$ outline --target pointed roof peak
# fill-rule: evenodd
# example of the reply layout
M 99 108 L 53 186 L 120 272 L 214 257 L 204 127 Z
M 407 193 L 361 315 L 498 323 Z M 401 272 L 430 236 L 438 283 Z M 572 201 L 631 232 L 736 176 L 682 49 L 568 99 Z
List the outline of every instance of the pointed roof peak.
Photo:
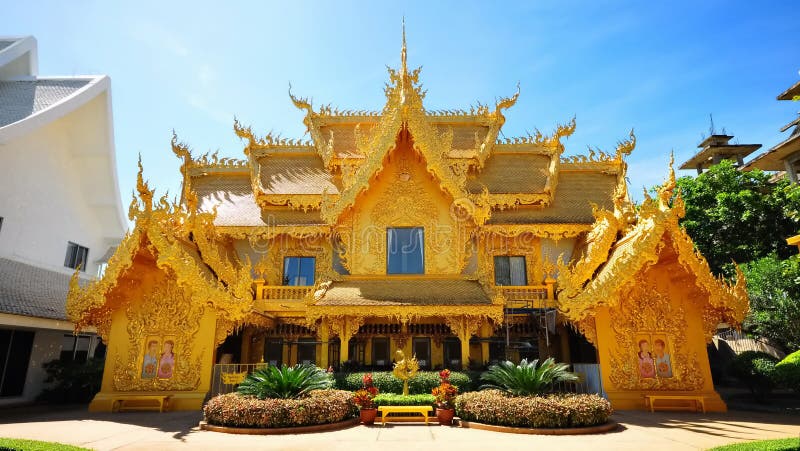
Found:
M 403 15 L 402 22 L 402 35 L 401 58 L 401 71 L 405 77 L 407 73 L 407 47 L 406 40 L 405 23 L 405 19 Z

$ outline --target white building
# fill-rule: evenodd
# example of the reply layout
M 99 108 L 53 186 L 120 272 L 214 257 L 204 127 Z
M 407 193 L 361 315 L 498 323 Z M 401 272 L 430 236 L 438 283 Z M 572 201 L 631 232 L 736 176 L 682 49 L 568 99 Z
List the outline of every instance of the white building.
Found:
M 100 271 L 111 248 L 117 244 L 128 227 L 121 203 L 116 173 L 110 82 L 108 76 L 39 77 L 37 71 L 37 41 L 32 37 L 0 37 L 0 208 L 0 405 L 32 401 L 41 390 L 44 376 L 41 363 L 58 358 L 82 360 L 94 354 L 100 339 L 92 335 L 72 336 L 73 325 L 66 320 L 65 302 L 69 279 L 78 265 L 84 261 L 82 276 L 87 279 Z

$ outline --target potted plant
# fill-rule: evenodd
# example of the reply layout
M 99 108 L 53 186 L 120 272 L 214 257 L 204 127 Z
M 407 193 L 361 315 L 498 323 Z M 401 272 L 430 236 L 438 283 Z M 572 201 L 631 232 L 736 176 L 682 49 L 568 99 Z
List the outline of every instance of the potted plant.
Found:
M 451 425 L 454 417 L 454 400 L 458 393 L 458 388 L 454 386 L 449 382 L 450 372 L 448 369 L 444 369 L 439 374 L 441 381 L 439 386 L 435 387 L 432 391 L 432 395 L 435 397 L 437 406 L 436 411 L 437 418 L 440 424 Z
M 372 373 L 366 373 L 362 379 L 362 388 L 358 390 L 354 393 L 354 402 L 359 408 L 361 422 L 366 425 L 373 425 L 377 414 L 377 409 L 373 400 L 378 393 L 377 389 L 373 384 Z

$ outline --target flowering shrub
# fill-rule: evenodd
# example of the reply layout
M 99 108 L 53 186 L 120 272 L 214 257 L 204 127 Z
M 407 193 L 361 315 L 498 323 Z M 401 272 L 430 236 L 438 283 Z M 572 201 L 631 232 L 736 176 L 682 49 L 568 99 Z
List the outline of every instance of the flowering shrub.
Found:
M 316 390 L 310 392 L 307 396 L 296 399 L 280 399 L 274 398 L 260 399 L 235 393 L 220 395 L 209 400 L 204 408 L 205 420 L 210 424 L 235 427 L 247 427 L 270 428 L 304 426 L 339 422 L 356 416 L 358 412 L 351 392 L 336 390 Z
M 460 395 L 455 399 L 456 414 L 464 420 L 503 426 L 540 428 L 562 428 L 592 426 L 606 423 L 613 412 L 609 401 L 597 395 L 584 395 L 568 394 L 541 396 L 510 396 L 498 390 L 485 390 L 478 392 L 471 392 Z
M 432 389 L 432 394 L 435 398 L 437 404 L 440 408 L 447 409 L 452 408 L 452 404 L 455 398 L 458 394 L 458 388 L 452 385 L 449 381 L 451 373 L 447 368 L 438 373 L 441 381 L 440 385 Z
M 365 373 L 362 379 L 362 388 L 354 392 L 354 401 L 357 406 L 362 409 L 366 409 L 375 408 L 375 404 L 373 400 L 379 393 L 377 388 L 373 384 L 373 378 L 371 373 Z
M 440 384 L 439 372 L 433 371 L 419 371 L 415 377 L 409 381 L 409 394 L 430 394 L 432 389 Z M 391 372 L 385 371 L 371 373 L 374 385 L 381 393 L 402 393 L 403 385 L 402 381 L 394 377 Z M 335 375 L 335 388 L 344 390 L 355 391 L 362 387 L 364 375 L 369 373 L 355 372 L 357 373 L 339 373 Z M 473 390 L 477 387 L 476 381 L 479 373 L 475 373 L 473 378 L 469 373 L 452 371 L 449 376 L 450 383 L 458 388 L 460 393 Z

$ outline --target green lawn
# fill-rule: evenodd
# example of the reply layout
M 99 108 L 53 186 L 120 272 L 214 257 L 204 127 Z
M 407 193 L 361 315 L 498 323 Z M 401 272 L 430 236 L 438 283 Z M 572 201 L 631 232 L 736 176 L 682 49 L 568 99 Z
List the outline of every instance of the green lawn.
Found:
M 733 444 L 714 448 L 708 451 L 800 451 L 800 437 L 794 437 L 796 438 L 791 438 L 750 442 Z
M 57 443 L 22 439 L 0 438 L 0 451 L 74 451 L 91 451 L 86 448 Z

